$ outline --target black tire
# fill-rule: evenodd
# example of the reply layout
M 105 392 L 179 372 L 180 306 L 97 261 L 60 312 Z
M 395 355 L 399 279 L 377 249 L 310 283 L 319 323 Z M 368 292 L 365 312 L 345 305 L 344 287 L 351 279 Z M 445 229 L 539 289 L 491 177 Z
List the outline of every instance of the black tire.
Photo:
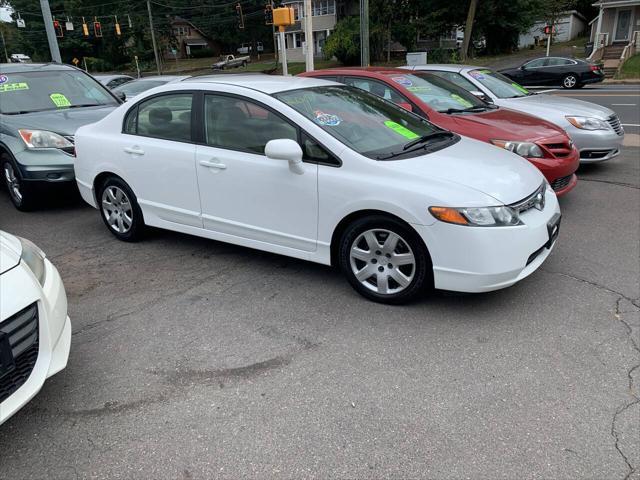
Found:
M 107 228 L 114 236 L 120 240 L 128 242 L 136 242 L 143 238 L 145 227 L 143 215 L 138 203 L 135 195 L 129 186 L 120 177 L 109 177 L 102 184 L 98 190 L 97 199 L 98 207 L 101 217 Z M 103 201 L 105 199 L 111 202 L 111 210 L 107 207 Z M 118 190 L 124 195 L 118 201 Z M 117 230 L 120 226 L 124 227 L 121 231 Z M 115 224 L 111 224 L 111 220 L 115 222 Z
M 571 73 L 566 75 L 565 75 L 562 80 L 561 86 L 565 89 L 573 89 L 578 88 L 579 82 L 579 80 L 576 74 Z
M 346 228 L 340 240 L 338 248 L 338 262 L 341 269 L 354 289 L 366 298 L 377 302 L 391 304 L 401 304 L 409 301 L 433 286 L 433 271 L 430 256 L 422 240 L 413 229 L 400 221 L 384 215 L 373 215 L 355 221 Z M 380 251 L 373 252 L 373 248 L 368 248 L 373 258 L 369 260 L 355 259 L 351 256 L 352 247 L 362 248 L 363 234 L 369 234 L 375 230 L 376 241 L 381 242 Z M 407 265 L 402 266 L 405 278 L 412 278 L 405 287 L 393 279 L 397 272 L 391 272 L 395 268 L 389 262 L 398 255 L 405 255 L 412 254 L 414 262 L 411 266 Z M 389 254 L 385 253 L 385 233 L 380 230 L 397 234 L 400 238 L 393 252 Z M 363 271 L 366 267 L 374 271 L 370 277 L 362 281 L 357 278 L 353 268 Z M 386 284 L 389 289 L 389 293 L 380 293 L 380 279 L 383 274 L 386 279 Z M 395 270 L 401 268 L 396 264 Z
M 0 166 L 3 183 L 9 194 L 9 197 L 16 209 L 26 212 L 31 211 L 36 207 L 37 201 L 37 189 L 31 184 L 23 180 L 22 175 L 15 161 L 8 154 L 4 153 L 0 156 Z M 9 180 L 13 177 L 13 181 Z

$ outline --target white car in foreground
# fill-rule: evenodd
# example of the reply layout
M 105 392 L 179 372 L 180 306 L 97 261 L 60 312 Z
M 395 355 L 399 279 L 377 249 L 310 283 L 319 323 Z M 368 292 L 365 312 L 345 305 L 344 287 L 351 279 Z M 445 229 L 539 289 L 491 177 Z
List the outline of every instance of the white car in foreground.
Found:
M 38 393 L 46 379 L 65 368 L 69 356 L 71 337 L 71 325 L 67 312 L 67 301 L 64 286 L 57 270 L 41 250 L 28 240 L 0 231 L 0 424 L 7 420 Z
M 76 179 L 84 200 L 99 210 L 106 227 L 120 240 L 137 240 L 146 224 L 326 264 L 338 264 L 356 290 L 372 300 L 395 303 L 408 300 L 427 287 L 472 292 L 489 291 L 512 285 L 537 269 L 552 250 L 561 214 L 556 197 L 535 166 L 513 153 L 445 131 L 394 104 L 364 91 L 318 79 L 265 76 L 232 75 L 195 78 L 149 91 L 131 104 L 125 104 L 97 123 L 80 128 L 76 135 Z

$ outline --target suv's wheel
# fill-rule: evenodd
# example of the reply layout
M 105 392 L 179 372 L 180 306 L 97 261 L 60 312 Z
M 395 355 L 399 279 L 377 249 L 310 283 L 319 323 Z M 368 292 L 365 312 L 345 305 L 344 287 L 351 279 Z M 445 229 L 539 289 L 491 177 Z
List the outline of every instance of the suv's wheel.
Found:
M 574 74 L 568 74 L 563 77 L 562 83 L 562 87 L 566 89 L 570 89 L 577 88 L 579 84 L 578 77 Z
M 374 301 L 397 304 L 407 302 L 423 291 L 425 286 L 430 285 L 432 280 L 432 268 L 429 255 L 417 233 L 397 220 L 381 215 L 376 215 L 355 221 L 344 232 L 339 247 L 339 264 L 351 285 L 362 295 Z
M 144 229 L 144 222 L 142 213 L 135 196 L 129 186 L 122 179 L 115 177 L 110 177 L 101 186 L 98 196 L 99 206 L 101 213 L 101 217 L 111 233 L 121 240 L 130 242 L 139 240 L 142 236 Z
M 33 209 L 35 205 L 36 199 L 35 189 L 26 182 L 23 181 L 19 170 L 9 155 L 3 153 L 0 157 L 0 161 L 4 183 L 8 190 L 11 201 L 18 210 L 25 211 L 29 211 Z

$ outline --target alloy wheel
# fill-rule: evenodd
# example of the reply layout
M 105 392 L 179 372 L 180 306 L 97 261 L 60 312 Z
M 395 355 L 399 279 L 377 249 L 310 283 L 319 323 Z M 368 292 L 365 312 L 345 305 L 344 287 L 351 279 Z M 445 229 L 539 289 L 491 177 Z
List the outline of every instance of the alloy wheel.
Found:
M 133 210 L 131 202 L 125 192 L 121 188 L 111 185 L 105 188 L 102 195 L 102 212 L 110 228 L 119 233 L 125 233 L 129 231 L 133 224 Z
M 574 88 L 577 82 L 576 76 L 570 75 L 564 78 L 563 85 L 566 88 Z
M 399 235 L 389 230 L 383 229 L 372 229 L 364 232 L 357 237 L 351 245 L 349 255 L 351 269 L 357 280 L 366 288 L 381 295 L 387 295 L 396 294 L 403 291 L 412 283 L 416 270 L 416 258 L 408 243 Z
M 12 166 L 9 162 L 5 162 L 3 167 L 6 184 L 8 188 L 10 194 L 14 200 L 17 204 L 21 204 L 23 200 L 23 196 L 21 190 L 20 181 L 17 176 Z

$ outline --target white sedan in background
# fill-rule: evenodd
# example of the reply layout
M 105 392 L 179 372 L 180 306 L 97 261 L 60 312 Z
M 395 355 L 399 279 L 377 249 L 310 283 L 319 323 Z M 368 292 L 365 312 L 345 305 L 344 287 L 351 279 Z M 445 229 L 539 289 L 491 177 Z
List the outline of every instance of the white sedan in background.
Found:
M 8 419 L 37 394 L 46 379 L 65 368 L 69 355 L 71 339 L 71 325 L 67 312 L 67 301 L 64 287 L 57 270 L 40 249 L 28 240 L 0 231 L 0 425 Z
M 427 65 L 403 67 L 410 69 L 426 71 L 440 76 L 490 102 L 502 107 L 537 116 L 556 124 L 565 130 L 580 152 L 580 163 L 604 162 L 619 155 L 624 141 L 624 130 L 616 113 L 609 108 L 593 103 L 557 95 L 537 94 L 526 89 L 499 73 L 487 68 L 461 65 L 434 65 Z
M 407 301 L 427 287 L 472 292 L 490 291 L 511 285 L 537 270 L 552 249 L 557 235 L 560 213 L 557 198 L 538 170 L 518 155 L 441 129 L 394 104 L 362 90 L 318 79 L 269 76 L 220 75 L 195 78 L 150 90 L 98 122 L 78 129 L 76 136 L 76 178 L 83 199 L 98 210 L 109 232 L 124 241 L 139 239 L 146 224 L 321 263 L 339 265 L 354 289 L 371 300 L 392 303 Z

